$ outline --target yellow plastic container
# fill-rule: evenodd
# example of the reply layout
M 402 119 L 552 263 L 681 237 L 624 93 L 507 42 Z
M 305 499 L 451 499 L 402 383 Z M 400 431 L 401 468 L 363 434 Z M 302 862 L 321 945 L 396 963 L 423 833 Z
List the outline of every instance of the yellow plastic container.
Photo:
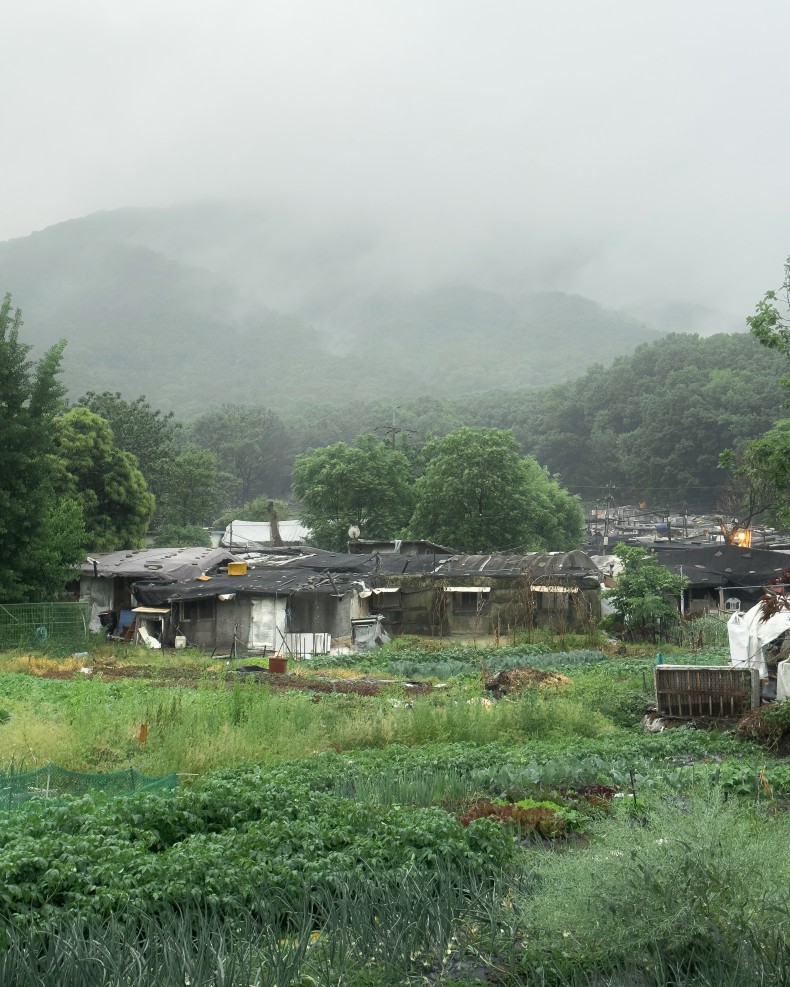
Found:
M 242 576 L 247 574 L 247 563 L 243 561 L 244 562 L 229 562 L 228 564 L 227 571 L 229 576 Z

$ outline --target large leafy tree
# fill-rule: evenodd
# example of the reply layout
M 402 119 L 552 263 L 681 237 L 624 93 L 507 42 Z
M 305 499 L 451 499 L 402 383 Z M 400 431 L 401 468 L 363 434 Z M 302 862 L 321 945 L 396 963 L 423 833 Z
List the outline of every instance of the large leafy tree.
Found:
M 124 399 L 119 392 L 104 392 L 98 393 L 90 391 L 76 402 L 104 418 L 110 426 L 116 446 L 120 449 L 133 454 L 150 490 L 156 497 L 160 495 L 169 464 L 178 453 L 180 426 L 175 420 L 172 412 L 165 413 L 152 407 L 143 395 L 129 401 Z
M 77 500 L 81 504 L 90 550 L 105 551 L 141 547 L 154 511 L 154 497 L 148 490 L 134 456 L 117 448 L 109 424 L 100 416 L 83 407 L 76 407 L 54 420 L 55 447 L 54 468 L 59 495 Z
M 189 426 L 188 435 L 191 442 L 213 453 L 220 469 L 236 478 L 236 504 L 245 503 L 266 492 L 276 496 L 287 492 L 292 455 L 292 442 L 289 432 L 277 414 L 267 409 L 227 405 L 220 409 L 207 413 L 197 419 Z
M 82 506 L 78 500 L 72 497 L 54 497 L 45 514 L 39 536 L 30 547 L 26 561 L 28 570 L 35 575 L 34 590 L 30 595 L 35 601 L 57 599 L 62 594 L 67 583 L 75 578 L 74 565 L 84 559 L 88 542 Z
M 77 561 L 82 553 L 82 516 L 75 502 L 56 503 L 52 484 L 51 457 L 54 446 L 52 423 L 61 406 L 63 391 L 58 379 L 64 342 L 53 347 L 37 362 L 30 360 L 31 347 L 20 340 L 21 311 L 13 306 L 8 293 L 0 306 L 0 602 L 14 602 L 45 597 L 58 592 L 62 587 L 69 565 Z
M 790 419 L 786 418 L 778 421 L 760 437 L 745 444 L 736 452 L 726 449 L 721 458 L 721 465 L 731 471 L 729 498 L 740 524 L 747 527 L 752 519 L 763 513 L 772 515 L 786 525 L 790 525 Z M 762 345 L 790 357 L 790 257 L 784 266 L 784 279 L 779 288 L 767 292 L 758 304 L 754 315 L 746 319 L 752 333 Z M 790 376 L 781 379 L 785 385 L 790 387 Z
M 671 573 L 666 567 L 660 565 L 655 556 L 640 547 L 619 543 L 613 553 L 621 560 L 622 568 L 616 579 L 615 587 L 604 594 L 611 604 L 624 634 L 635 640 L 658 640 L 680 620 L 678 599 L 687 581 L 684 577 Z
M 754 520 L 764 516 L 790 526 L 790 419 L 782 419 L 760 437 L 746 444 L 739 450 L 725 450 L 720 457 L 721 467 L 730 470 L 730 481 L 719 504 L 725 521 L 731 520 L 731 533 L 740 528 L 748 528 Z
M 160 525 L 177 527 L 200 526 L 210 524 L 219 512 L 232 498 L 236 485 L 234 478 L 218 469 L 216 459 L 210 451 L 188 446 L 182 453 L 169 462 L 163 472 L 160 495 L 157 504 L 157 515 Z
M 538 550 L 570 550 L 582 544 L 583 516 L 578 499 L 572 496 L 531 457 L 521 457 L 518 441 L 509 430 L 460 428 L 442 437 L 429 440 L 423 450 L 424 471 L 416 483 L 416 505 L 410 528 L 411 536 L 431 539 L 468 552 Z
M 319 547 L 341 551 L 347 546 L 349 526 L 358 526 L 363 538 L 393 538 L 399 536 L 409 521 L 413 503 L 410 465 L 404 454 L 391 448 L 372 435 L 359 437 L 352 446 L 342 442 L 296 457 L 293 475 L 293 492 L 303 505 L 301 519 L 313 532 L 313 539 Z
M 778 288 L 767 291 L 757 306 L 755 314 L 747 318 L 747 322 L 753 335 L 765 346 L 779 350 L 786 355 L 790 355 L 790 257 L 785 261 L 783 282 Z

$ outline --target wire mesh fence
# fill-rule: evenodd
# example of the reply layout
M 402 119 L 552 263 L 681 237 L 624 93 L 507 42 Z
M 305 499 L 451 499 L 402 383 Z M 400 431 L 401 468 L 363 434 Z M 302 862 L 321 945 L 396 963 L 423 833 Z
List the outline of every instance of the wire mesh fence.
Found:
M 0 650 L 27 648 L 48 653 L 64 653 L 82 650 L 87 645 L 88 637 L 89 605 L 80 603 L 57 603 L 0 604 Z
M 171 791 L 178 786 L 179 780 L 176 774 L 159 777 L 146 775 L 134 769 L 108 773 L 85 773 L 71 771 L 51 764 L 32 771 L 6 774 L 0 774 L 0 810 L 12 810 L 32 801 L 59 801 L 68 796 L 79 796 L 89 793 L 99 793 L 111 797 L 123 796 L 142 791 Z

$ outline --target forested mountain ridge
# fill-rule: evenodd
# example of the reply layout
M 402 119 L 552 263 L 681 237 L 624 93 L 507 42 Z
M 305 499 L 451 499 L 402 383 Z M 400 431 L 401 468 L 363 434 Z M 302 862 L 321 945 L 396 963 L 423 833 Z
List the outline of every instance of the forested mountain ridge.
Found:
M 547 388 L 496 391 L 452 400 L 424 399 L 399 405 L 392 422 L 391 402 L 361 403 L 345 408 L 334 406 L 308 407 L 290 421 L 298 448 L 322 446 L 372 429 L 418 447 L 428 434 L 444 434 L 460 426 L 512 428 L 523 450 L 560 477 L 564 486 L 594 502 L 608 486 L 616 486 L 618 498 L 687 505 L 693 510 L 714 507 L 728 476 L 718 465 L 720 452 L 762 435 L 783 414 L 786 394 L 779 380 L 786 371 L 786 357 L 762 346 L 749 334 L 735 333 L 703 337 L 674 333 L 615 360 L 609 367 L 597 364 L 572 382 Z
M 308 401 L 441 396 L 545 385 L 572 378 L 595 361 L 607 361 L 661 335 L 625 314 L 607 310 L 589 299 L 558 293 L 508 295 L 462 285 L 407 290 L 387 285 L 380 271 L 371 274 L 373 246 L 362 236 L 323 229 L 312 239 L 279 214 L 218 204 L 167 209 L 126 209 L 75 219 L 0 245 L 0 284 L 23 310 L 27 337 L 39 348 L 65 336 L 64 381 L 73 396 L 88 390 L 117 390 L 131 399 L 143 393 L 157 406 L 187 417 L 226 401 L 268 405 L 288 412 Z

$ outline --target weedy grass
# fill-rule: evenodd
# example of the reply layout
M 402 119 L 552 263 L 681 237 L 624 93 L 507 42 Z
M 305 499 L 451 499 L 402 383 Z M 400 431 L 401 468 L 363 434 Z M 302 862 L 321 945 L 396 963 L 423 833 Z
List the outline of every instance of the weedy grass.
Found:
M 298 666 L 300 681 L 322 669 L 330 675 L 432 676 L 449 687 L 414 697 L 398 684 L 375 696 L 276 691 L 257 681 L 231 681 L 225 662 L 126 652 L 143 677 L 114 681 L 109 673 L 120 659 L 106 651 L 85 677 L 81 660 L 15 654 L 0 659 L 0 764 L 13 773 L 51 761 L 76 770 L 133 767 L 155 776 L 179 770 L 189 783 L 170 797 L 144 793 L 110 802 L 88 796 L 59 805 L 38 801 L 4 817 L 0 837 L 0 983 L 237 985 L 289 983 L 378 987 L 383 984 L 469 985 L 487 972 L 501 982 L 578 987 L 787 983 L 790 972 L 784 938 L 790 930 L 790 869 L 782 855 L 790 833 L 790 767 L 733 734 L 680 729 L 645 735 L 637 727 L 651 683 L 655 652 L 608 656 L 587 644 L 533 641 L 515 646 L 423 647 L 407 641 L 332 668 L 335 658 Z M 557 852 L 535 839 L 521 843 L 494 818 L 472 819 L 482 805 L 545 807 L 572 817 L 576 834 Z M 484 683 L 494 672 L 522 668 L 557 670 L 566 678 L 562 687 L 528 687 L 495 703 L 485 697 Z M 674 663 L 721 664 L 727 659 L 715 648 L 694 653 L 664 650 Z M 587 786 L 619 790 L 603 807 L 573 795 Z M 182 660 L 190 688 L 162 685 Z
M 634 983 L 658 983 L 668 970 L 684 971 L 683 983 L 717 983 L 703 978 L 726 967 L 736 970 L 744 983 L 775 982 L 788 971 L 786 948 L 775 948 L 790 928 L 789 861 L 783 849 L 790 834 L 790 817 L 774 815 L 739 801 L 724 801 L 721 789 L 712 788 L 683 800 L 647 798 L 637 820 L 625 814 L 599 822 L 587 847 L 562 854 L 534 855 L 534 881 L 528 893 L 513 901 L 511 920 L 524 947 L 512 961 L 528 976 L 542 970 L 549 983 L 627 983 L 625 972 L 643 971 Z
M 549 690 L 530 690 L 512 700 L 489 704 L 478 701 L 479 685 L 468 695 L 455 690 L 417 697 L 407 702 L 388 694 L 377 697 L 331 694 L 277 693 L 258 682 L 238 682 L 228 688 L 222 679 L 205 678 L 196 689 L 151 686 L 135 680 L 104 682 L 100 676 L 63 681 L 9 673 L 0 675 L 0 698 L 12 715 L 10 723 L 0 724 L 0 762 L 22 758 L 32 767 L 51 761 L 76 770 L 134 767 L 150 775 L 174 772 L 201 773 L 228 765 L 306 756 L 316 751 L 383 747 L 394 742 L 411 745 L 439 742 L 516 743 L 535 737 L 600 736 L 614 730 L 613 721 L 602 712 L 586 708 L 582 699 Z M 148 726 L 146 743 L 139 742 L 141 724 Z

